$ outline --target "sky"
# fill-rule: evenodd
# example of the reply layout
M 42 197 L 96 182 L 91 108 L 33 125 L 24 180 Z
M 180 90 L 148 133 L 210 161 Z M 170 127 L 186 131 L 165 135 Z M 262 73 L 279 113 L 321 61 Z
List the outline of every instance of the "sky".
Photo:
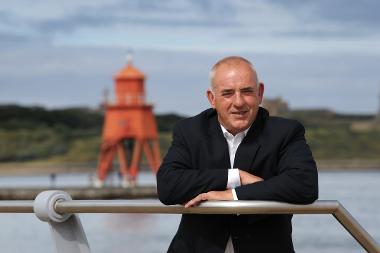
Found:
M 109 0 L 105 1 L 95 0 L 59 1 L 37 0 L 15 0 L 3 2 L 0 7 L 0 104 L 36 105 L 51 108 L 74 107 L 87 107 L 96 108 L 101 103 L 105 88 L 113 95 L 113 77 L 126 63 L 126 52 L 133 52 L 133 65 L 146 74 L 146 90 L 148 102 L 154 104 L 156 113 L 177 113 L 191 116 L 209 107 L 205 94 L 209 86 L 208 73 L 213 64 L 224 56 L 239 55 L 251 60 L 259 74 L 259 79 L 265 83 L 265 98 L 282 97 L 292 109 L 311 108 L 326 108 L 342 113 L 376 113 L 379 107 L 380 79 L 380 0 L 322 0 L 318 1 L 244 0 Z

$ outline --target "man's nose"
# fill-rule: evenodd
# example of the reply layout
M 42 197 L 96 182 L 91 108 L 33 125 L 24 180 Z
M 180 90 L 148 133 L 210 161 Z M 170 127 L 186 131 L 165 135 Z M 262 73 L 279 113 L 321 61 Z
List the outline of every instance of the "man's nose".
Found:
M 234 106 L 239 107 L 243 106 L 244 104 L 244 99 L 241 93 L 240 92 L 236 92 L 234 98 L 233 102 Z

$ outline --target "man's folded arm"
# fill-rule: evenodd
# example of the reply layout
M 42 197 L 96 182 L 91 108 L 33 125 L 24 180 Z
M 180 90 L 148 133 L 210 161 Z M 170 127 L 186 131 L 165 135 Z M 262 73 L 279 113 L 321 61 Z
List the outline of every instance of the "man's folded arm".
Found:
M 175 204 L 184 204 L 199 194 L 213 190 L 217 191 L 226 189 L 228 177 L 228 170 L 218 169 L 211 169 L 193 168 L 192 165 L 190 150 L 183 137 L 179 125 L 177 125 L 173 131 L 173 141 L 164 160 L 157 173 L 157 189 L 159 198 L 161 202 L 168 205 Z
M 278 170 L 279 174 L 271 178 L 251 184 L 243 185 L 235 189 L 237 196 L 239 200 L 269 200 L 301 204 L 308 204 L 314 202 L 318 197 L 318 178 L 316 166 L 309 147 L 306 143 L 304 135 L 305 131 L 301 124 L 297 124 L 297 125 L 284 141 L 284 144 L 279 154 Z

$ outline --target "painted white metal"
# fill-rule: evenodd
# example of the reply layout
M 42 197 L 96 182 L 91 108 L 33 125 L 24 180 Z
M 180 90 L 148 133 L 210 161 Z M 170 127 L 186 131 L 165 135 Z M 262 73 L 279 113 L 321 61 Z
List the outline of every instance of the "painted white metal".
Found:
M 55 211 L 55 205 L 61 201 L 72 201 L 71 197 L 68 193 L 61 191 L 54 190 L 50 191 L 45 191 L 40 193 L 36 198 L 33 206 L 34 212 L 39 219 L 49 224 L 55 247 L 55 253 L 90 253 L 89 245 L 79 217 L 77 214 L 66 213 L 62 214 Z

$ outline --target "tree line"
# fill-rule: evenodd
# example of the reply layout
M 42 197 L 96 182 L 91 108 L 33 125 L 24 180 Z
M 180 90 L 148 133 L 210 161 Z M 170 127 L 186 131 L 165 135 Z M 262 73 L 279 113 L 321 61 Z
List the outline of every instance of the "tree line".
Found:
M 0 105 L 0 162 L 27 161 L 43 160 L 54 162 L 92 162 L 97 160 L 101 141 L 101 134 L 103 123 L 103 113 L 101 109 L 78 108 L 48 109 L 37 106 Z M 296 119 L 305 125 L 308 143 L 311 147 L 314 155 L 318 159 L 378 159 L 380 152 L 380 131 L 375 130 L 357 132 L 351 128 L 352 122 L 357 121 L 373 121 L 374 115 L 357 115 L 337 114 L 327 110 L 292 110 L 285 117 Z M 161 153 L 166 153 L 171 141 L 171 131 L 177 122 L 185 117 L 181 115 L 169 114 L 156 115 L 157 125 L 160 137 Z

